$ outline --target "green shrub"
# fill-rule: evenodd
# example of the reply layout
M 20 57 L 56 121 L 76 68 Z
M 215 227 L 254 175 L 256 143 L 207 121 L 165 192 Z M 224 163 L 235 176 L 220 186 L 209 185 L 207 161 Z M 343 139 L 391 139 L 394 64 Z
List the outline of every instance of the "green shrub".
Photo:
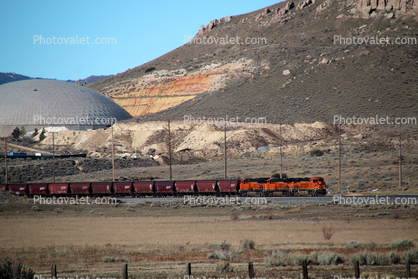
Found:
M 209 250 L 218 250 L 220 249 L 226 251 L 230 250 L 231 246 L 232 245 L 225 242 L 222 242 L 222 243 L 218 245 L 213 243 L 207 245 L 206 248 Z
M 405 262 L 408 258 L 410 262 L 412 264 L 418 264 L 418 249 L 414 249 L 416 250 L 411 250 L 404 252 L 403 257 Z
M 18 263 L 12 263 L 10 259 L 6 258 L 7 259 L 2 259 L 0 262 L 0 278 L 5 279 L 33 279 L 35 274 L 33 271 L 24 264 Z
M 322 156 L 324 153 L 322 150 L 318 149 L 314 149 L 310 151 L 310 156 Z
M 310 255 L 306 257 L 307 264 L 310 265 L 316 265 L 320 264 L 318 262 L 318 252 L 311 252 L 311 254 Z
M 232 272 L 233 270 L 228 261 L 220 261 L 222 262 L 217 262 L 216 264 L 216 268 L 214 268 L 218 271 L 223 272 Z
M 367 265 L 373 265 L 382 266 L 389 265 L 390 263 L 390 259 L 388 255 L 384 254 L 369 254 L 367 258 Z
M 354 241 L 350 241 L 349 245 L 348 243 L 348 248 L 357 249 L 355 248 L 360 248 L 361 246 L 361 242 Z
M 375 248 L 376 246 L 377 245 L 373 242 L 369 242 L 371 243 L 366 243 L 364 246 L 367 248 Z
M 253 240 L 249 239 L 245 239 L 243 242 L 243 245 L 242 245 L 244 249 L 255 249 L 255 242 Z
M 215 252 L 208 254 L 208 259 L 217 259 L 227 261 L 231 261 L 237 257 L 236 253 L 230 252 L 229 253 L 220 251 L 215 251 Z
M 389 255 L 391 265 L 392 264 L 399 264 L 401 262 L 401 258 L 400 257 L 395 251 L 391 251 Z
M 408 239 L 397 239 L 399 240 L 395 240 L 392 244 L 392 247 L 397 248 L 405 248 L 414 247 L 414 245 L 413 241 L 412 241 Z
M 282 251 L 276 251 L 278 252 L 273 252 L 271 256 L 267 259 L 267 265 L 272 266 L 298 266 L 302 265 L 303 261 L 307 260 L 306 261 L 308 265 L 318 265 L 318 261 L 317 259 L 318 255 L 315 251 L 309 255 L 297 254 L 293 255 L 289 253 L 286 253 Z
M 294 264 L 294 258 L 290 254 L 282 252 L 283 251 L 276 251 L 278 252 L 273 252 L 271 256 L 267 259 L 268 263 L 266 263 L 270 266 L 293 266 Z
M 351 256 L 350 262 L 353 263 L 357 260 L 358 260 L 360 265 L 369 265 L 382 266 L 386 266 L 392 264 L 396 264 L 400 263 L 400 256 L 394 251 L 393 251 L 389 254 L 376 253 L 370 254 L 366 251 L 363 252 L 355 255 Z
M 356 261 L 358 261 L 360 265 L 367 265 L 368 252 L 366 251 L 364 251 L 364 252 L 356 254 L 352 256 L 351 257 L 350 262 L 353 263 Z
M 222 242 L 219 247 L 220 247 L 221 250 L 228 251 L 230 250 L 231 244 L 225 243 L 227 242 Z
M 304 255 L 297 254 L 292 257 L 293 259 L 293 265 L 296 266 L 301 266 L 306 259 L 307 262 L 307 257 Z
M 341 264 L 345 262 L 345 258 L 342 256 L 334 253 L 330 253 L 326 252 L 318 255 L 318 263 L 321 265 L 332 265 L 330 264 L 336 265 Z

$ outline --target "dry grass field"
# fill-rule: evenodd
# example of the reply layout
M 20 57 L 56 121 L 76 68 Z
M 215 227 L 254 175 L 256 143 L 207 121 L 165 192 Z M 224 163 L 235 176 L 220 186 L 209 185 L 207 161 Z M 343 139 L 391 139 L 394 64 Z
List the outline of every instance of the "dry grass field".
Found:
M 17 262 L 25 262 L 38 274 L 46 276 L 50 274 L 51 263 L 57 264 L 59 276 L 91 276 L 120 278 L 123 263 L 128 263 L 130 278 L 166 278 L 183 277 L 186 263 L 191 261 L 193 274 L 207 277 L 234 276 L 246 276 L 247 263 L 253 260 L 257 277 L 276 278 L 299 278 L 301 271 L 300 266 L 289 265 L 283 266 L 271 265 L 272 253 L 282 252 L 296 258 L 301 255 L 309 256 L 313 253 L 335 253 L 345 258 L 345 263 L 338 265 L 309 265 L 310 278 L 330 278 L 334 275 L 353 276 L 350 256 L 363 252 L 388 254 L 392 251 L 401 256 L 412 247 L 391 247 L 397 239 L 408 239 L 418 244 L 417 206 L 398 207 L 384 206 L 345 206 L 331 204 L 289 205 L 285 206 L 271 203 L 266 206 L 255 206 L 239 210 L 244 206 L 203 207 L 178 206 L 183 202 L 144 202 L 132 204 L 104 205 L 38 205 L 38 211 L 32 210 L 33 202 L 25 199 L 12 197 L 6 203 L 0 203 L 0 238 L 1 244 L 0 257 L 8 257 Z M 362 267 L 363 274 L 399 276 L 405 271 L 403 265 L 374 266 L 370 265 Z M 234 271 L 222 272 L 215 268 L 223 264 L 224 256 Z M 247 245 L 249 241 L 253 241 L 253 246 Z M 418 272 L 416 264 L 412 270 Z

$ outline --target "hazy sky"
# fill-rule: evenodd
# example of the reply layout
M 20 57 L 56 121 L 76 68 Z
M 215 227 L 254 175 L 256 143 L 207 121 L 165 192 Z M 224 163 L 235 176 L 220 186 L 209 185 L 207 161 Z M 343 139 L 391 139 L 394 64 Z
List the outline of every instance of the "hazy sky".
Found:
M 231 15 L 243 14 L 275 4 L 280 0 L 244 0 L 234 1 L 222 0 L 200 1 L 116 1 L 102 0 L 98 1 L 30 0 L 0 0 L 0 72 L 12 72 L 32 77 L 53 78 L 62 80 L 83 78 L 93 75 L 104 75 L 120 73 L 150 61 L 184 44 L 184 36 L 194 36 L 202 25 L 206 25 L 212 20 Z

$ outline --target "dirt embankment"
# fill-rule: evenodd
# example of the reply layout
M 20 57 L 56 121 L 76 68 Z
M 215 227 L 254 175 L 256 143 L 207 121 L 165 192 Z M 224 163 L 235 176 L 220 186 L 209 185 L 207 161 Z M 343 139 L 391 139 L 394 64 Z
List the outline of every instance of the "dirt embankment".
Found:
M 168 122 L 137 122 L 119 123 L 113 127 L 113 136 L 116 158 L 138 158 L 147 159 L 151 157 L 161 164 L 165 164 L 168 157 L 169 143 L 170 141 L 173 158 L 183 162 L 194 159 L 217 160 L 223 156 L 225 147 L 225 138 L 223 118 L 213 118 L 210 122 L 195 118 L 190 118 L 186 120 L 171 122 L 169 138 Z M 334 151 L 337 147 L 336 141 L 338 134 L 337 128 L 330 124 L 316 122 L 311 124 L 303 123 L 291 125 L 235 123 L 227 126 L 226 137 L 226 145 L 228 158 L 267 157 L 277 156 L 280 152 L 280 144 L 284 154 L 295 156 L 308 153 L 314 149 L 321 149 L 326 152 Z M 345 126 L 341 128 L 341 135 L 343 147 L 346 152 L 350 150 L 367 151 L 393 151 L 398 150 L 399 140 L 396 127 L 368 127 L 362 126 Z M 74 131 L 63 131 L 55 134 L 55 145 L 63 150 L 67 148 L 86 152 L 91 156 L 97 158 L 111 158 L 112 134 L 111 128 L 106 130 Z M 416 138 L 416 128 L 405 126 L 402 145 L 404 150 L 413 150 L 418 148 L 418 142 Z M 52 148 L 52 134 L 47 134 L 47 138 L 37 146 L 43 149 Z
M 196 64 L 193 70 L 188 70 L 181 68 L 174 70 L 161 70 L 157 71 L 150 67 L 149 72 L 138 78 L 129 78 L 119 82 L 114 83 L 101 89 L 102 93 L 113 100 L 120 105 L 134 117 L 158 112 L 178 105 L 195 97 L 199 94 L 207 92 L 213 92 L 223 88 L 239 77 L 252 78 L 251 70 L 265 68 L 267 64 L 262 62 L 258 64 L 251 60 L 245 59 L 226 63 Z
M 178 121 L 170 123 L 170 139 L 167 122 L 119 123 L 113 127 L 113 140 L 116 158 L 133 158 L 150 159 L 150 157 L 161 165 L 167 164 L 169 155 L 169 141 L 170 143 L 174 162 L 189 162 L 195 160 L 217 160 L 223 156 L 225 147 L 225 134 L 222 119 L 215 119 L 209 124 L 201 121 L 200 119 L 190 119 L 186 121 Z M 335 133 L 333 125 L 316 122 L 311 124 L 306 123 L 280 126 L 275 124 L 256 124 L 234 123 L 227 127 L 226 138 L 227 150 L 229 158 L 259 157 L 263 154 L 276 154 L 280 151 L 279 144 L 283 144 L 282 152 L 289 154 L 307 153 L 315 145 L 324 145 Z M 112 141 L 112 129 L 107 130 L 69 131 L 55 132 L 56 155 L 69 150 L 73 152 L 87 152 L 89 157 L 111 159 Z M 44 150 L 50 150 L 53 144 L 52 133 L 47 133 L 45 140 L 34 146 Z

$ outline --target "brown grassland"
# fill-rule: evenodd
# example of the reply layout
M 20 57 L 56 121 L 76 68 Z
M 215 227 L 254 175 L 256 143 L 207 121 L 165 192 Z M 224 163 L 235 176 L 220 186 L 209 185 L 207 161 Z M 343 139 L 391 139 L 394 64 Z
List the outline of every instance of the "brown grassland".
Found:
M 128 263 L 130 278 L 150 277 L 154 278 L 183 277 L 185 273 L 185 264 L 191 261 L 193 276 L 219 277 L 228 275 L 230 277 L 247 275 L 247 263 L 253 260 L 257 277 L 276 278 L 300 278 L 301 266 L 272 266 L 268 264 L 272 252 L 279 251 L 293 255 L 308 255 L 314 252 L 322 253 L 326 252 L 338 254 L 346 258 L 345 264 L 336 265 L 309 265 L 310 278 L 330 278 L 334 275 L 353 276 L 354 272 L 350 260 L 351 255 L 365 251 L 372 253 L 389 253 L 394 250 L 400 256 L 411 247 L 390 247 L 397 239 L 408 239 L 417 244 L 418 238 L 417 206 L 344 206 L 331 203 L 317 204 L 300 204 L 280 205 L 272 203 L 262 206 L 191 207 L 182 204 L 182 200 L 171 202 L 145 202 L 109 205 L 37 205 L 37 211 L 33 210 L 33 202 L 24 198 L 10 197 L 7 202 L 0 203 L 0 238 L 1 244 L 0 257 L 8 257 L 17 262 L 25 262 L 37 274 L 49 276 L 51 263 L 57 264 L 59 276 L 84 276 L 121 278 L 122 263 Z M 404 272 L 403 264 L 383 266 L 362 266 L 362 274 L 385 276 L 402 276 Z M 228 262 L 234 271 L 222 272 L 215 268 L 224 263 L 212 255 L 217 253 L 231 257 Z M 249 240 L 254 241 L 254 247 L 244 247 L 244 243 Z M 414 264 L 411 271 L 416 274 L 418 267 Z M 349 241 L 356 241 L 354 246 Z

